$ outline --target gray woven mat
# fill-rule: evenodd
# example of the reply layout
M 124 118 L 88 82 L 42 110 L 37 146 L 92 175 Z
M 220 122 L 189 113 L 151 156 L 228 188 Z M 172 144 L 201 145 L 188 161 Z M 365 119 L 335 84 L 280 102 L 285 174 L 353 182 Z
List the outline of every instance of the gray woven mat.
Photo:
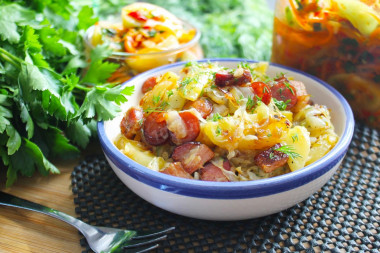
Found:
M 76 212 L 78 217 L 91 224 L 97 225 L 131 229 L 159 229 L 170 226 L 175 226 L 176 230 L 169 235 L 154 252 L 292 252 L 296 251 L 311 252 L 379 252 L 380 246 L 380 193 L 379 189 L 380 169 L 380 144 L 378 131 L 359 124 L 355 130 L 354 137 L 346 157 L 337 172 L 325 186 L 306 200 L 286 210 L 273 215 L 261 218 L 235 222 L 213 222 L 188 218 L 173 214 L 158 208 L 143 200 L 130 191 L 116 176 L 102 155 L 90 157 L 80 163 L 74 170 L 72 174 L 72 187 L 75 198 Z M 81 243 L 84 252 L 92 252 L 82 237 Z

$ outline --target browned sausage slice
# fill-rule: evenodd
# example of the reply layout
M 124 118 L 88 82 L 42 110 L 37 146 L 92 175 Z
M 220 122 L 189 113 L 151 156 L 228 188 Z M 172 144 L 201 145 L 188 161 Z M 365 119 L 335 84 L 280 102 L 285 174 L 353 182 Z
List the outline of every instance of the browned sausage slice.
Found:
M 151 77 L 149 78 L 143 83 L 142 88 L 142 92 L 145 93 L 153 89 L 153 87 L 157 84 L 156 77 Z
M 143 112 L 141 108 L 139 107 L 132 107 L 127 111 L 122 120 L 120 124 L 121 133 L 128 139 L 132 139 L 137 133 L 141 129 L 143 121 Z
M 221 169 L 210 162 L 211 163 L 208 163 L 204 166 L 205 167 L 200 169 L 200 179 L 204 181 L 226 182 L 230 181 L 223 173 Z M 223 164 L 224 169 L 229 170 L 230 170 L 231 166 L 227 159 Z
M 182 166 L 187 172 L 191 174 L 197 170 L 203 167 L 203 165 L 214 157 L 214 153 L 207 145 L 199 143 L 193 142 L 189 142 L 175 148 L 172 155 L 173 160 L 181 162 Z
M 156 146 L 160 145 L 166 142 L 169 137 L 169 131 L 164 117 L 164 113 L 157 112 L 153 112 L 147 116 L 144 122 L 143 127 L 144 137 L 146 142 L 151 145 Z
M 199 112 L 203 118 L 207 118 L 212 112 L 213 110 L 213 106 L 211 102 L 206 98 L 204 97 L 202 97 L 194 101 L 189 101 L 184 105 L 183 109 L 186 110 L 193 108 Z
M 297 101 L 297 94 L 296 90 L 290 83 L 286 82 L 282 83 L 277 83 L 271 87 L 272 97 L 280 101 L 286 102 L 287 104 L 286 110 L 289 110 L 296 105 Z
M 170 163 L 168 167 L 167 167 L 162 171 L 161 172 L 166 174 L 175 176 L 184 178 L 193 179 L 193 178 L 189 173 L 185 171 L 180 162 L 173 162 L 175 163 Z
M 288 160 L 288 155 L 280 151 L 278 151 L 274 150 L 282 146 L 280 145 L 282 144 L 277 144 L 272 147 L 266 150 L 261 152 L 255 156 L 254 160 L 257 165 L 264 171 L 268 173 L 269 173 L 282 166 L 285 165 Z
M 176 133 L 170 131 L 170 134 L 171 140 L 174 144 L 178 145 L 185 144 L 183 143 L 194 141 L 198 136 L 200 132 L 200 125 L 199 120 L 194 114 L 189 111 L 184 111 L 186 112 L 180 112 L 179 115 L 183 122 L 186 129 L 186 136 L 181 138 L 179 138 L 176 134 Z
M 215 75 L 215 85 L 222 87 L 232 85 L 240 85 L 251 82 L 252 80 L 252 76 L 250 71 L 248 70 L 243 70 L 243 71 L 239 76 L 235 76 L 234 74 L 230 72 L 225 70 L 220 70 L 222 71 L 218 71 Z
M 292 80 L 288 82 L 295 88 L 297 96 L 299 96 L 308 95 L 305 85 L 300 81 L 296 81 Z

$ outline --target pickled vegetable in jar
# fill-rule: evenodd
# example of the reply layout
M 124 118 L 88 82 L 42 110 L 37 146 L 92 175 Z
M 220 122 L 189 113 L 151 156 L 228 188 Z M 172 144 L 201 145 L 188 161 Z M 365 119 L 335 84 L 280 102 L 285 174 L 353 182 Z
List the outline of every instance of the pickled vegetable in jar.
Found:
M 374 127 L 380 128 L 380 0 L 372 0 L 278 0 L 276 6 L 275 13 L 272 58 L 273 62 L 303 70 L 324 80 L 336 88 L 346 97 L 358 119 L 362 119 L 370 125 Z
M 164 65 L 180 61 L 203 59 L 203 51 L 199 43 L 200 36 L 200 32 L 190 24 L 178 18 L 165 9 L 156 5 L 140 2 L 136 2 L 121 8 L 121 18 L 108 20 L 100 21 L 88 29 L 85 38 L 87 49 L 87 54 L 89 57 L 91 49 L 99 45 L 106 45 L 108 49 L 112 49 L 112 54 L 108 59 L 110 62 L 119 64 L 119 68 L 115 71 L 107 81 L 111 83 L 121 83 L 142 72 Z

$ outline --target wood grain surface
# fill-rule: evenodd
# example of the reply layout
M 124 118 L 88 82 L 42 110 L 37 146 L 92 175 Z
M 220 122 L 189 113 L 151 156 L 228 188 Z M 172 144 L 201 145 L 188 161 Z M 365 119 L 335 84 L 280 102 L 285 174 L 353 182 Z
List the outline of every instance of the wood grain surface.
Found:
M 61 221 L 45 215 L 30 211 L 10 207 L 0 206 L 0 253 L 48 253 L 52 252 L 63 253 L 74 253 L 82 251 L 79 241 L 81 236 L 77 230 L 71 226 Z M 62 174 L 56 175 L 50 175 L 46 178 L 37 174 L 30 178 L 24 178 L 20 177 L 12 187 L 5 189 L 5 170 L 0 167 L 0 190 L 14 195 L 49 207 L 54 208 L 76 217 L 75 211 L 74 198 L 71 188 L 71 181 L 70 176 L 73 169 L 87 153 L 93 153 L 95 150 L 100 151 L 99 145 L 93 145 L 90 151 L 87 150 L 78 160 L 63 162 L 53 162 L 60 170 Z

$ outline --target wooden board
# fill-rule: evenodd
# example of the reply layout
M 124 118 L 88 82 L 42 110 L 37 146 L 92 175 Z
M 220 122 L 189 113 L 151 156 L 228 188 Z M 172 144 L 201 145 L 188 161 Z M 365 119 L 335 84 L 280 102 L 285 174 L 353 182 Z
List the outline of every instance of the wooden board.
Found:
M 77 230 L 71 226 L 63 222 L 48 216 L 34 212 L 10 207 L 0 206 L 0 253 L 43 253 L 47 252 L 68 253 L 74 253 L 83 251 L 79 241 L 81 236 Z M 19 178 L 16 183 L 11 188 L 5 189 L 5 176 L 3 168 L 0 168 L 0 190 L 7 192 L 19 197 L 54 208 L 76 217 L 75 211 L 74 198 L 71 188 L 71 181 L 70 176 L 73 169 L 84 156 L 76 160 L 68 162 L 58 162 L 54 163 L 60 170 L 62 174 L 44 177 L 37 174 L 31 178 Z M 90 149 L 99 151 L 98 145 Z M 94 151 L 86 151 L 86 155 Z

